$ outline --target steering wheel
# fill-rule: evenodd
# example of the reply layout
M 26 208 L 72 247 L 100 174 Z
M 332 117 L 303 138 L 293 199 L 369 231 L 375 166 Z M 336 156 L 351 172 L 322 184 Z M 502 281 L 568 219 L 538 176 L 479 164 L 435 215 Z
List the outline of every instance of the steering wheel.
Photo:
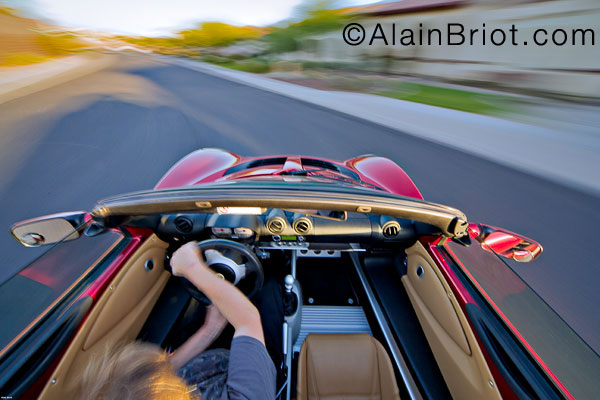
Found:
M 222 239 L 210 239 L 198 243 L 198 247 L 204 255 L 207 266 L 211 269 L 221 278 L 228 281 L 239 288 L 247 297 L 251 298 L 262 288 L 264 280 L 264 273 L 262 265 L 256 254 L 245 245 L 234 241 Z M 185 278 L 181 278 L 184 286 L 191 296 L 198 300 L 201 303 L 207 305 L 211 304 L 211 300 L 193 284 Z

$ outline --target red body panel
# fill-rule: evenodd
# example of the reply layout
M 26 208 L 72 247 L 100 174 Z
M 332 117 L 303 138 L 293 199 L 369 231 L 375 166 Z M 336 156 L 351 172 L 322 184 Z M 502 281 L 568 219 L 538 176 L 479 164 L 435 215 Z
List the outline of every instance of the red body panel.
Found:
M 345 161 L 345 165 L 357 171 L 365 181 L 373 184 L 391 193 L 423 200 L 422 195 L 414 183 L 402 168 L 390 159 L 378 156 L 370 155 L 366 155 L 350 159 Z
M 195 184 L 205 178 L 219 172 L 223 172 L 228 168 L 236 164 L 240 161 L 241 157 L 235 154 L 218 149 L 201 149 L 189 154 L 174 165 L 161 179 L 154 188 L 159 189 L 187 186 Z
M 391 160 L 383 157 L 369 155 L 353 158 L 343 162 L 317 157 L 303 157 L 295 155 L 280 155 L 264 157 L 243 157 L 233 153 L 218 149 L 200 149 L 186 156 L 171 168 L 156 185 L 154 189 L 160 189 L 194 185 L 214 182 L 220 180 L 236 180 L 253 176 L 276 176 L 288 170 L 316 170 L 316 167 L 303 167 L 301 158 L 308 158 L 333 164 L 341 169 L 347 169 L 357 174 L 361 180 L 354 183 L 359 186 L 372 185 L 391 193 L 419 199 L 424 199 L 414 183 L 402 168 Z M 282 165 L 266 165 L 247 168 L 225 176 L 225 172 L 230 168 L 245 163 L 262 160 L 268 158 L 281 158 L 286 160 Z M 345 175 L 330 170 L 330 174 Z
M 500 256 L 522 262 L 528 262 L 540 256 L 543 250 L 542 245 L 531 239 L 502 228 L 486 225 L 469 223 L 469 234 L 471 238 L 481 243 L 481 247 L 486 251 L 495 253 Z

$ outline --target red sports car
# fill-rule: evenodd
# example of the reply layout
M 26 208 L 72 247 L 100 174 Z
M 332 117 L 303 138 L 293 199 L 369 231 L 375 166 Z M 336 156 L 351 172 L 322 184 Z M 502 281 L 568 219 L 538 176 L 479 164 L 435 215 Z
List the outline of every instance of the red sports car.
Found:
M 170 273 L 169 256 L 184 243 L 195 239 L 201 249 L 219 250 L 206 262 L 221 278 L 229 280 L 252 299 L 264 289 L 264 282 L 276 282 L 284 312 L 278 339 L 280 353 L 278 398 L 317 399 L 405 399 L 594 398 L 599 394 L 600 358 L 511 270 L 514 262 L 533 262 L 543 251 L 537 242 L 502 229 L 471 222 L 457 209 L 424 201 L 417 187 L 402 169 L 389 159 L 368 154 L 341 162 L 314 157 L 286 156 L 247 158 L 219 149 L 202 149 L 188 155 L 171 168 L 152 190 L 101 199 L 91 211 L 49 215 L 14 224 L 10 232 L 25 246 L 52 245 L 47 252 L 0 287 L 0 396 L 14 398 L 67 399 L 76 392 L 82 371 L 95 354 L 117 343 L 143 339 L 169 349 L 179 346 L 202 320 L 208 299 L 190 283 Z

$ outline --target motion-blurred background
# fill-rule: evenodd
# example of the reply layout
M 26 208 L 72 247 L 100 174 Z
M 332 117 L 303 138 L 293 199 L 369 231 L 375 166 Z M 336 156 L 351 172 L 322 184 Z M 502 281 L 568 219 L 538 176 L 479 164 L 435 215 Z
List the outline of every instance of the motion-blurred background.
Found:
M 586 101 L 599 98 L 600 78 L 597 70 L 600 60 L 599 6 L 592 0 L 546 1 L 509 0 L 500 2 L 488 0 L 418 0 L 386 1 L 363 5 L 369 1 L 301 0 L 244 2 L 230 1 L 218 6 L 183 0 L 168 3 L 122 2 L 110 1 L 99 4 L 85 1 L 5 1 L 0 11 L 0 66 L 6 67 L 43 62 L 53 58 L 91 50 L 113 50 L 150 51 L 160 54 L 185 56 L 235 69 L 258 73 L 290 73 L 290 78 L 327 88 L 377 93 L 430 103 L 434 102 L 409 93 L 422 92 L 422 97 L 437 94 L 439 105 L 489 114 L 502 111 L 502 96 L 487 96 L 458 104 L 443 101 L 444 94 L 451 96 L 452 92 L 437 91 L 424 83 L 449 82 L 516 93 Z M 410 29 L 427 37 L 428 29 L 443 29 L 447 23 L 462 23 L 468 43 L 470 29 L 478 29 L 473 45 L 452 46 L 428 45 L 392 45 L 392 24 L 398 38 L 402 29 Z M 349 46 L 342 42 L 342 28 L 350 22 L 359 22 L 371 32 L 376 24 L 381 24 L 385 39 L 379 38 L 369 45 L 369 37 L 361 46 Z M 518 29 L 518 44 L 497 46 L 490 41 L 490 32 L 497 27 L 508 31 L 512 25 Z M 402 85 L 401 77 L 410 77 L 424 84 Z M 545 45 L 534 46 L 533 35 L 540 28 L 537 42 Z M 225 21 L 196 21 L 217 16 Z M 487 43 L 481 42 L 484 28 L 487 32 Z M 241 24 L 245 21 L 257 21 L 257 25 Z
M 219 147 L 245 155 L 302 154 L 342 159 L 369 152 L 393 158 L 412 177 L 426 199 L 460 208 L 472 220 L 506 228 L 540 241 L 546 251 L 536 262 L 513 267 L 597 353 L 600 348 L 600 315 L 597 311 L 600 252 L 594 240 L 600 221 L 600 7 L 596 0 L 478 0 L 326 1 L 208 1 L 186 0 L 156 1 L 18 0 L 0 2 L 0 227 L 0 283 L 41 253 L 37 249 L 23 249 L 7 233 L 12 222 L 54 212 L 90 208 L 98 198 L 123 192 L 152 188 L 165 171 L 182 156 L 201 147 Z M 519 29 L 520 44 L 490 45 L 391 45 L 391 29 L 442 29 L 449 23 L 462 23 L 466 29 L 509 29 L 513 24 Z M 359 23 L 371 34 L 379 23 L 387 38 L 350 46 L 342 39 L 343 28 L 351 23 Z M 560 43 L 533 47 L 531 38 L 538 29 L 544 29 Z

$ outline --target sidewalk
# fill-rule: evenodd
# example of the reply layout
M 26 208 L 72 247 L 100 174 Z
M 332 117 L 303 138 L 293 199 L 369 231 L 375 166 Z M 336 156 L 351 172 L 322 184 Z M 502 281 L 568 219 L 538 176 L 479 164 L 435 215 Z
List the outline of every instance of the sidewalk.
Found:
M 257 88 L 307 102 L 363 119 L 482 157 L 510 167 L 530 173 L 600 197 L 600 133 L 567 124 L 558 124 L 554 128 L 549 124 L 537 125 L 474 114 L 367 94 L 345 92 L 323 91 L 276 80 L 257 75 L 229 69 L 195 61 L 164 56 L 160 58 L 165 62 L 178 65 Z
M 430 87 L 462 91 L 485 96 L 490 95 L 492 104 L 502 108 L 494 114 L 480 112 L 477 114 L 490 115 L 498 118 L 556 130 L 586 132 L 597 134 L 600 130 L 600 102 L 589 101 L 585 102 L 577 102 L 548 97 L 537 97 L 532 94 L 519 93 L 511 91 L 438 81 L 417 77 L 393 77 L 386 75 L 340 71 L 319 72 L 309 71 L 299 73 L 289 73 L 273 72 L 262 74 L 262 76 L 298 85 L 329 91 L 345 91 L 376 94 L 393 88 L 394 84 L 404 83 L 413 84 L 420 84 Z M 336 87 L 343 87 L 345 83 L 352 85 L 352 78 L 358 78 L 363 88 L 356 90 L 336 89 Z M 487 100 L 478 99 L 479 102 Z
M 0 70 L 0 104 L 24 96 L 34 93 L 65 82 L 88 74 L 106 67 L 112 60 L 111 56 L 103 54 L 93 53 L 95 54 L 83 54 L 66 57 L 36 64 L 19 67 L 13 67 Z

